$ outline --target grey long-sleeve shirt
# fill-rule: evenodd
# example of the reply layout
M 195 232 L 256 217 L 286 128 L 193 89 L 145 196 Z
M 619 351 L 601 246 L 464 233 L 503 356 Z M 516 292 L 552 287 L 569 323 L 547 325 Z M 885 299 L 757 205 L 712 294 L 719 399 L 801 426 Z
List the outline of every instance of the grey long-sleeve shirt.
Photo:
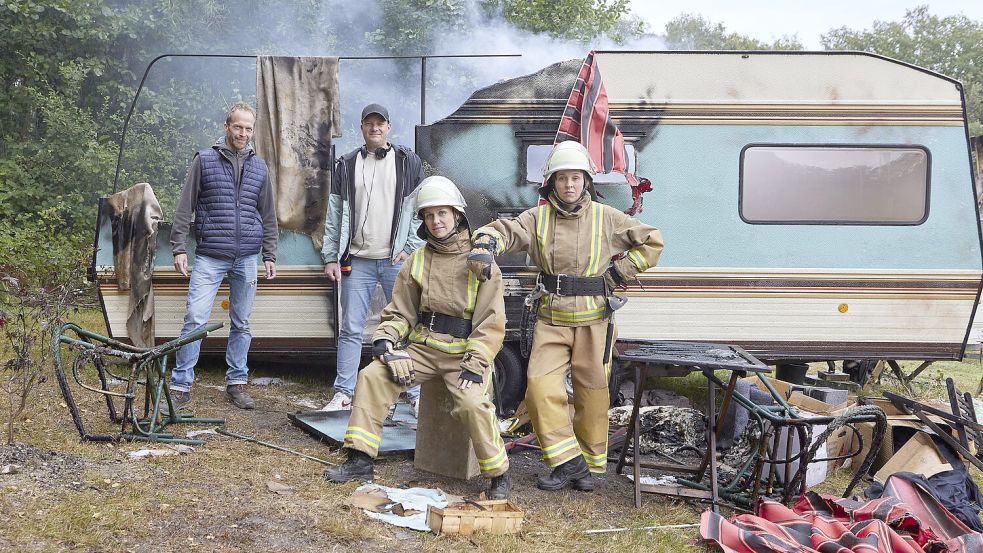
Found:
M 199 156 L 196 154 L 187 174 L 173 220 L 170 238 L 173 255 L 186 254 L 186 244 L 195 211 L 201 183 L 201 164 Z M 275 199 L 268 174 L 257 206 L 263 223 L 262 261 L 276 261 L 278 232 L 275 209 Z M 217 146 L 221 155 L 231 162 L 235 170 L 237 187 L 241 182 L 243 168 L 246 157 L 253 150 L 249 148 L 236 152 L 231 149 L 221 141 Z

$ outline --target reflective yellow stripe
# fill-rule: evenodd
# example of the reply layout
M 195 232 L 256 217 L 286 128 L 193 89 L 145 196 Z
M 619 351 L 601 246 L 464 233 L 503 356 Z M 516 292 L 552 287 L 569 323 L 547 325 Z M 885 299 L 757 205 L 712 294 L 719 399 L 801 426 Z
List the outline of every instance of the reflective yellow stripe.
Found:
M 649 266 L 645 260 L 640 250 L 636 248 L 631 250 L 627 253 L 627 256 L 639 271 L 645 271 Z
M 406 322 L 402 320 L 394 319 L 395 320 L 386 321 L 380 324 L 380 327 L 391 327 L 393 331 L 395 331 L 400 338 L 404 338 L 409 330 L 409 326 Z
M 604 314 L 604 308 L 601 307 L 585 311 L 575 312 L 560 311 L 551 309 L 545 301 L 541 306 L 539 312 L 539 316 L 549 318 L 555 321 L 566 322 L 583 322 L 601 319 Z
M 463 339 L 455 340 L 450 342 L 439 340 L 430 336 L 424 337 L 414 329 L 410 331 L 409 339 L 411 342 L 425 345 L 439 351 L 451 354 L 463 354 L 467 348 L 467 341 Z
M 478 281 L 474 273 L 468 271 L 468 296 L 467 305 L 465 309 L 464 316 L 465 319 L 472 319 L 476 303 L 476 299 L 478 288 Z
M 537 239 L 542 265 L 543 272 L 551 273 L 546 255 L 546 246 L 549 229 L 549 219 L 552 211 L 549 203 L 539 206 L 539 212 L 537 218 Z
M 588 464 L 596 466 L 606 466 L 607 462 L 607 453 L 599 455 L 591 455 L 583 451 L 583 456 Z
M 571 437 L 556 444 L 542 449 L 542 455 L 544 459 L 548 460 L 559 456 L 573 448 L 578 446 L 578 444 L 575 437 Z
M 346 430 L 345 439 L 357 440 L 361 441 L 374 448 L 378 448 L 381 442 L 381 437 L 374 434 L 362 428 L 353 426 L 348 426 Z
M 486 345 L 479 341 L 475 340 L 468 340 L 466 346 L 467 350 L 475 351 L 483 356 L 490 365 L 494 362 L 494 356 L 491 351 Z
M 424 258 L 426 247 L 422 247 L 415 251 L 412 258 L 411 275 L 418 285 L 423 286 L 423 278 Z
M 506 460 L 507 454 L 503 447 L 497 455 L 489 459 L 478 459 L 479 469 L 484 472 L 491 471 L 500 468 Z
M 587 268 L 586 276 L 595 276 L 599 273 L 600 261 L 601 222 L 601 216 L 602 212 L 600 204 L 592 202 L 591 229 L 591 241 L 590 256 Z

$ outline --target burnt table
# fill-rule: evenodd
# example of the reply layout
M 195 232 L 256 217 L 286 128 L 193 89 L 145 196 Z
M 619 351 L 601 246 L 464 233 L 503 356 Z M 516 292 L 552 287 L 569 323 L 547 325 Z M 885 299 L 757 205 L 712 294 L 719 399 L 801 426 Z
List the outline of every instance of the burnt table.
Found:
M 632 466 L 635 507 L 641 507 L 641 492 L 656 493 L 709 501 L 714 511 L 718 510 L 717 464 L 715 450 L 720 431 L 715 393 L 719 380 L 714 378 L 713 370 L 729 370 L 731 375 L 725 389 L 719 413 L 727 413 L 738 379 L 750 373 L 771 373 L 769 367 L 738 346 L 697 342 L 639 340 L 618 340 L 626 347 L 615 358 L 624 366 L 634 367 L 636 385 L 633 408 L 627 431 L 632 447 Z M 670 463 L 640 462 L 639 447 L 640 434 L 639 413 L 645 378 L 649 376 L 666 377 L 684 376 L 698 371 L 707 377 L 707 450 L 699 466 Z M 697 482 L 704 479 L 709 468 L 709 491 L 676 486 L 641 484 L 641 467 L 693 474 Z M 626 466 L 627 441 L 618 458 L 616 470 L 619 475 Z

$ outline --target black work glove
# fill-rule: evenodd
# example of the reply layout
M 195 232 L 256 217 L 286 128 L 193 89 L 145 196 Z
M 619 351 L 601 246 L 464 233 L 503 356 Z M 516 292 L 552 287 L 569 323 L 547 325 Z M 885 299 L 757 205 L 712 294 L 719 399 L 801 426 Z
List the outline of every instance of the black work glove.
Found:
M 618 288 L 625 286 L 627 281 L 616 268 L 614 264 L 610 264 L 604 275 L 605 282 L 609 290 L 613 291 Z
M 479 384 L 483 383 L 483 375 L 476 373 L 469 369 L 462 368 L 459 379 L 470 381 Z
M 382 356 L 393 349 L 393 342 L 383 339 L 378 340 L 374 341 L 372 349 L 372 358 L 382 358 Z
M 475 236 L 472 249 L 467 259 L 467 263 L 470 271 L 476 276 L 479 281 L 484 282 L 491 278 L 491 266 L 494 260 L 494 255 L 497 245 L 496 239 L 492 236 L 484 234 Z

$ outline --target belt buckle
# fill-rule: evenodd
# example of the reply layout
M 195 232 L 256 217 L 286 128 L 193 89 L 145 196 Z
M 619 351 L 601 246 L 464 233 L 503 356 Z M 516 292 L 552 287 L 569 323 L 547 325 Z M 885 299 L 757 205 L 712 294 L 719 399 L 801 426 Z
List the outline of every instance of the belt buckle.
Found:
M 561 287 L 562 277 L 567 276 L 563 274 L 557 274 L 556 277 L 556 290 L 555 295 L 559 297 L 563 297 L 564 295 L 561 291 Z
M 434 326 L 436 319 L 436 312 L 432 312 L 430 319 L 430 320 L 427 326 L 431 333 L 439 332 L 434 328 Z

